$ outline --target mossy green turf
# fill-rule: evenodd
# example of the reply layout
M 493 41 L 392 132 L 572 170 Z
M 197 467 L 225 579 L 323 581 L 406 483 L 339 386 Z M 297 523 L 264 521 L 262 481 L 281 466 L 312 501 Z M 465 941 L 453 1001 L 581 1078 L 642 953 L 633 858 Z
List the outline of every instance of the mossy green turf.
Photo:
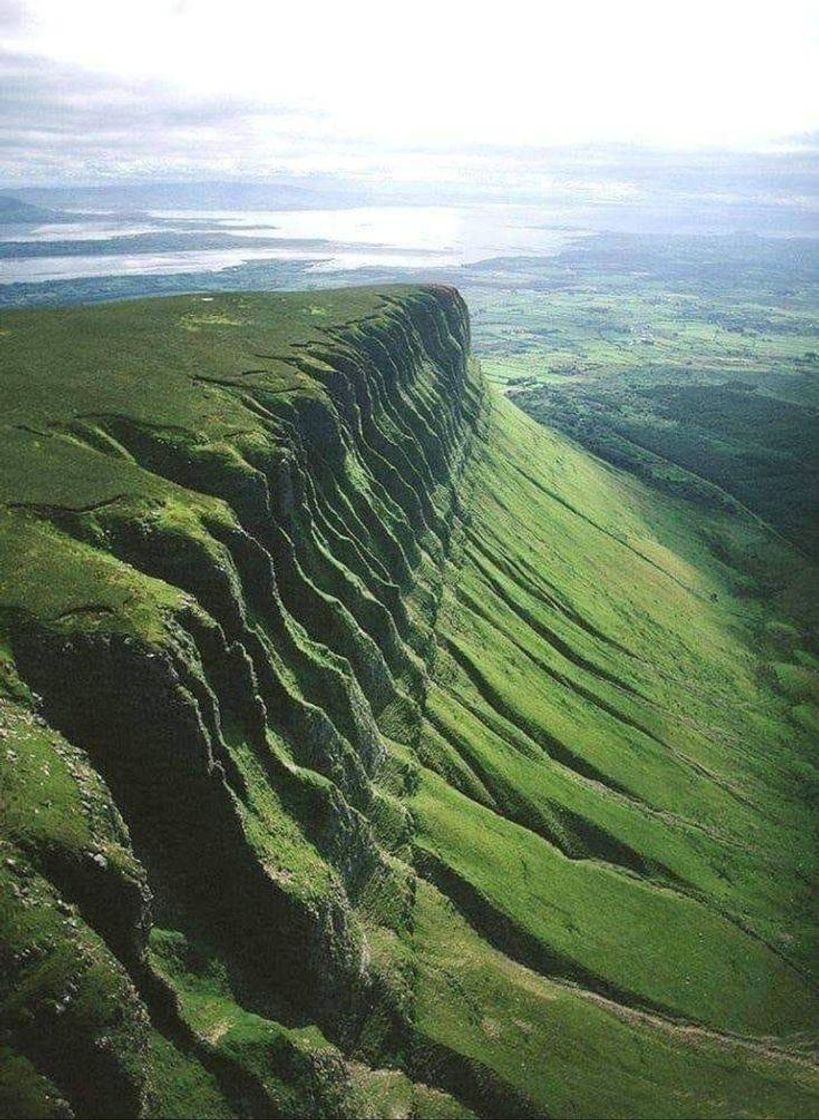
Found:
M 806 565 L 753 518 L 701 510 L 655 493 L 536 424 L 485 386 L 474 364 L 446 381 L 459 305 L 448 292 L 393 288 L 303 295 L 190 297 L 5 316 L 0 341 L 5 409 L 0 444 L 0 648 L 5 986 L 0 1093 L 24 1113 L 59 1114 L 61 1096 L 88 1115 L 119 1097 L 121 1113 L 159 1116 L 334 1115 L 801 1116 L 819 1109 L 819 1079 L 806 1054 L 815 1030 L 811 732 L 819 674 L 811 644 Z M 23 666 L 56 690 L 38 649 L 55 660 L 86 655 L 81 705 L 116 711 L 115 687 L 97 657 L 118 656 L 144 695 L 141 734 L 105 744 L 105 724 L 45 696 L 46 710 L 84 733 L 74 745 L 35 716 Z M 226 919 L 217 902 L 249 864 L 280 901 L 280 924 L 258 925 L 255 900 Z M 203 867 L 211 828 L 237 859 L 201 898 L 183 832 L 200 828 Z M 258 464 L 267 479 L 267 517 L 287 531 L 272 543 L 288 610 L 263 580 Z M 132 930 L 148 933 L 150 903 L 143 864 L 156 895 L 148 942 L 93 906 L 96 873 L 123 899 Z M 301 928 L 296 982 L 276 984 L 257 955 L 285 953 Z M 179 742 L 150 746 L 167 694 L 174 697 Z M 71 1076 L 30 1031 L 45 1023 L 73 1058 Z M 372 424 L 350 395 L 358 362 L 371 379 Z M 109 1097 L 81 1084 L 100 1037 L 108 1038 L 98 1076 Z M 288 467 L 305 432 L 315 438 L 303 476 Z M 152 785 L 116 756 L 163 768 Z M 360 1002 L 347 1017 L 333 1013 L 345 984 Z M 285 499 L 288 476 L 303 488 L 292 508 Z M 213 754 L 200 775 L 203 726 Z M 111 776 L 114 798 L 82 748 Z M 170 1013 L 158 991 L 175 993 Z M 134 856 L 120 809 L 137 842 Z

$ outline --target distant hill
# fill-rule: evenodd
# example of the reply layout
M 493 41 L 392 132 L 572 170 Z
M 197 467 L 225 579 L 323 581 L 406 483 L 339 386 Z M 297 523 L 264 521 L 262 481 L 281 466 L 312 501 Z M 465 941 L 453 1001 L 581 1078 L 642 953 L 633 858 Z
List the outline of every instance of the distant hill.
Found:
M 231 181 L 124 184 L 87 187 L 31 188 L 20 192 L 29 204 L 71 209 L 80 208 L 121 211 L 168 209 L 217 210 L 262 210 L 328 208 L 363 205 L 368 201 L 367 195 L 359 188 L 345 182 L 317 177 L 304 177 L 298 179 L 265 183 L 239 183 Z
M 48 209 L 28 203 L 14 196 L 2 194 L 0 198 L 0 224 L 19 224 L 49 222 L 65 220 L 63 215 Z

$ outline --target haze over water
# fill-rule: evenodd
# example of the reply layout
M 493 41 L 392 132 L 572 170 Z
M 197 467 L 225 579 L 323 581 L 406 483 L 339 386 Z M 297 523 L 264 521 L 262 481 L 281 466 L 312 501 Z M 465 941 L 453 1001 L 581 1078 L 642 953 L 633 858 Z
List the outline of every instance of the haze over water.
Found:
M 667 182 L 640 187 L 614 180 L 580 183 L 573 197 L 565 186 L 545 192 L 541 203 L 474 201 L 454 205 L 386 204 L 288 209 L 198 208 L 189 201 L 196 187 L 186 187 L 183 206 L 132 211 L 72 209 L 70 194 L 63 221 L 0 225 L 0 283 L 42 282 L 81 277 L 216 272 L 252 261 L 301 261 L 311 271 L 329 272 L 376 268 L 427 270 L 458 267 L 510 256 L 546 256 L 555 254 L 573 240 L 593 232 L 610 231 L 627 234 L 726 234 L 752 231 L 774 236 L 816 235 L 816 200 L 785 191 L 743 196 L 729 191 L 696 194 L 693 190 L 672 189 Z

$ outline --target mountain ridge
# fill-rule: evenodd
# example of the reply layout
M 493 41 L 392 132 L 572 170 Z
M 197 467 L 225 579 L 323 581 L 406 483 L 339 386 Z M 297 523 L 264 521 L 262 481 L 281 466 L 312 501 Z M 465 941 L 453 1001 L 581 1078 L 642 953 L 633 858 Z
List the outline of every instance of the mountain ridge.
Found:
M 810 874 L 796 840 L 808 817 L 795 779 L 807 765 L 799 702 L 759 680 L 755 635 L 786 624 L 738 591 L 744 575 L 712 555 L 694 521 L 489 393 L 469 352 L 468 312 L 454 289 L 401 287 L 301 294 L 196 296 L 4 316 L 4 387 L 13 405 L 3 421 L 0 558 L 5 803 L 13 809 L 4 840 L 4 1083 L 20 1115 L 317 1115 L 617 1115 L 625 1102 L 633 1115 L 730 1115 L 740 1102 L 808 1117 L 819 1089 L 801 1046 L 813 1025 L 804 890 Z M 808 672 L 798 634 L 777 657 Z

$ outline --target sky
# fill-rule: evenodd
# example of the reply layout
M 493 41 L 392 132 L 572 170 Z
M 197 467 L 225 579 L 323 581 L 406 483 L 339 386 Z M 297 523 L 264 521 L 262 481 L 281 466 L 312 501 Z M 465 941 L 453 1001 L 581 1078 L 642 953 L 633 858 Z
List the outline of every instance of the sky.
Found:
M 442 179 L 469 173 L 470 161 L 486 160 L 488 151 L 534 151 L 613 143 L 657 148 L 754 150 L 815 143 L 819 134 L 819 3 L 806 0 L 648 0 L 507 1 L 481 5 L 475 0 L 413 0 L 405 4 L 360 0 L 277 3 L 261 0 L 0 0 L 0 184 L 13 185 L 175 178 L 261 177 L 279 173 Z

